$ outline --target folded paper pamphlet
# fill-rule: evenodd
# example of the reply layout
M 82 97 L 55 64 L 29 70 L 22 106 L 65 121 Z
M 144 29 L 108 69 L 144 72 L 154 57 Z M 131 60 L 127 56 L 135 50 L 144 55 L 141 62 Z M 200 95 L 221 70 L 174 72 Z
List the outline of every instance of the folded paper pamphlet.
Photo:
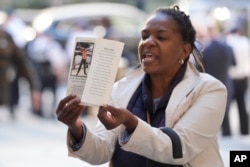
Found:
M 117 41 L 106 39 L 101 38 L 77 37 L 75 43 L 74 51 L 73 53 L 69 71 L 67 87 L 67 94 L 75 94 L 80 97 L 83 104 L 87 106 L 98 106 L 109 103 L 112 89 L 116 76 L 119 66 L 119 61 L 120 61 L 124 45 L 124 43 Z

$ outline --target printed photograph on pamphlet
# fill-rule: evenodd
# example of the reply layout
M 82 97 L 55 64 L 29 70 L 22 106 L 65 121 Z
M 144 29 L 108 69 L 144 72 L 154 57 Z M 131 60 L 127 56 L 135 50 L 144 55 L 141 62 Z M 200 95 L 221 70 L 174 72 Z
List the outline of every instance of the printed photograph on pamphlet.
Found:
M 76 42 L 72 63 L 72 67 L 70 73 L 71 76 L 86 77 L 90 68 L 91 64 L 92 57 L 93 55 L 94 43 L 86 42 Z

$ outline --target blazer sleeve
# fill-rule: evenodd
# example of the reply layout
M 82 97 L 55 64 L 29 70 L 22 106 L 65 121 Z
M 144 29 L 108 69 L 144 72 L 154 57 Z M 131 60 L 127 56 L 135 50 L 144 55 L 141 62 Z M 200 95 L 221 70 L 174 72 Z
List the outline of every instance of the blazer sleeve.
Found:
M 106 130 L 104 126 L 100 123 L 99 123 L 94 131 L 89 129 L 86 127 L 85 132 L 86 134 L 85 139 L 82 145 L 79 149 L 75 151 L 72 149 L 73 143 L 73 139 L 69 132 L 67 134 L 67 138 L 68 156 L 78 158 L 89 163 L 93 165 L 97 165 L 105 163 L 110 161 L 112 157 L 115 147 L 115 145 L 117 141 L 117 137 L 119 133 L 118 131 L 120 130 L 121 126 L 116 128 L 117 129 L 110 130 Z

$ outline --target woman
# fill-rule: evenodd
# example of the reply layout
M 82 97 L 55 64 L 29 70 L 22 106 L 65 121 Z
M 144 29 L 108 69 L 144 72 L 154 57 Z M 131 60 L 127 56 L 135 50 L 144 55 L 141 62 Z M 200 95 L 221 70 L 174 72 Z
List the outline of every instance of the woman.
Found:
M 92 164 L 101 164 L 110 161 L 112 166 L 119 167 L 171 166 L 212 167 L 222 167 L 223 163 L 219 152 L 216 134 L 218 133 L 222 122 L 225 110 L 227 92 L 225 86 L 219 81 L 213 77 L 207 74 L 199 72 L 189 60 L 189 56 L 192 52 L 196 58 L 197 50 L 195 46 L 195 31 L 190 21 L 189 16 L 179 10 L 178 5 L 171 8 L 161 8 L 155 11 L 147 20 L 141 32 L 141 38 L 138 49 L 139 59 L 141 62 L 141 67 L 129 74 L 114 85 L 112 96 L 111 105 L 105 105 L 101 106 L 98 112 L 98 117 L 101 123 L 97 127 L 95 131 L 91 132 L 79 118 L 81 112 L 85 107 L 80 104 L 80 98 L 73 95 L 68 96 L 61 100 L 57 109 L 57 115 L 58 119 L 69 127 L 67 143 L 70 156 L 76 157 Z

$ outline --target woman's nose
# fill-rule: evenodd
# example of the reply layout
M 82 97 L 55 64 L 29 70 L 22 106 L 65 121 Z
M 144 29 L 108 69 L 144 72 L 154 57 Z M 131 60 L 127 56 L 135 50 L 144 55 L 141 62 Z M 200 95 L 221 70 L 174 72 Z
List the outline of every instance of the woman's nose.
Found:
M 146 45 L 150 46 L 155 44 L 155 40 L 154 37 L 151 36 L 149 37 L 146 39 L 145 38 L 144 45 Z

